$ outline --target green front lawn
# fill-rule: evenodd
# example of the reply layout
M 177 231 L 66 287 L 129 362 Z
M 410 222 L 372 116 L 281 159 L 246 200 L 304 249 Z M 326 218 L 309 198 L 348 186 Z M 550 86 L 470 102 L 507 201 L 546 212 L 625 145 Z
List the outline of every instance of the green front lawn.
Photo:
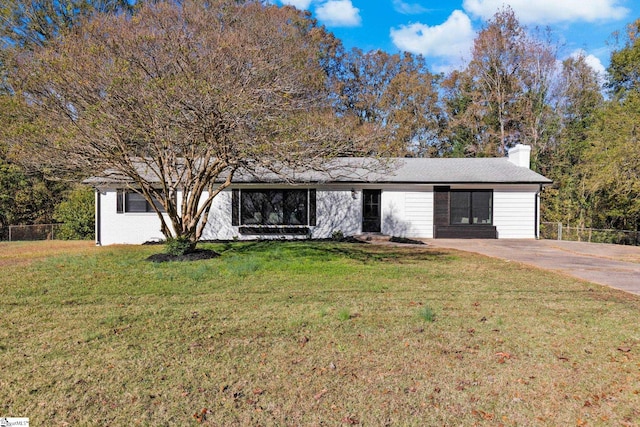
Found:
M 33 425 L 215 425 L 636 425 L 640 419 L 640 297 L 517 264 L 459 252 L 404 245 L 398 247 L 324 242 L 273 242 L 208 245 L 223 255 L 208 261 L 155 264 L 144 259 L 162 248 L 129 246 L 96 248 L 86 243 L 0 243 L 0 416 L 29 417 Z

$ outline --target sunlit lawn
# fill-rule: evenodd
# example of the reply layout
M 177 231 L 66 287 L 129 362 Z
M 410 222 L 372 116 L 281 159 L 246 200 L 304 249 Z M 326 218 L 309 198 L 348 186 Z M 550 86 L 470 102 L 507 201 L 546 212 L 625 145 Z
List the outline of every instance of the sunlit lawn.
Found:
M 157 246 L 94 248 L 89 242 L 0 243 L 0 416 L 29 417 L 33 425 L 288 425 L 638 425 L 640 421 L 640 297 L 520 265 L 459 252 L 412 246 L 387 246 L 322 242 L 211 244 L 222 256 L 206 261 L 154 264 L 144 258 L 163 249 Z

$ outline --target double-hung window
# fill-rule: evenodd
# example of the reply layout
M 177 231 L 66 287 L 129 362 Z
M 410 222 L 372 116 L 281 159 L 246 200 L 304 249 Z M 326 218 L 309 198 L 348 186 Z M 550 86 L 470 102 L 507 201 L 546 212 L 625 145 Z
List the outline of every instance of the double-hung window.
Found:
M 492 206 L 493 192 L 490 190 L 452 190 L 450 194 L 450 225 L 492 225 Z
M 155 212 L 152 205 L 139 193 L 132 191 L 118 190 L 116 203 L 117 205 L 117 213 L 144 213 Z M 154 198 L 153 201 L 156 207 L 163 213 L 164 209 L 159 201 Z

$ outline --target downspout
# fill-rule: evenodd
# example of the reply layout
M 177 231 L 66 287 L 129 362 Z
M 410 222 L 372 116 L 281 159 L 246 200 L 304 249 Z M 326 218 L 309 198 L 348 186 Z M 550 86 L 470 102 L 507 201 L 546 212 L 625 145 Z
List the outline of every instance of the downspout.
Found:
M 101 198 L 99 189 L 95 187 L 95 242 L 96 246 L 101 246 L 101 237 L 100 233 L 101 227 L 101 218 L 100 214 L 101 210 L 100 202 Z
M 540 194 L 543 188 L 542 184 L 539 185 L 539 190 L 535 195 L 535 225 L 534 223 L 535 229 L 535 238 L 539 240 L 540 238 Z

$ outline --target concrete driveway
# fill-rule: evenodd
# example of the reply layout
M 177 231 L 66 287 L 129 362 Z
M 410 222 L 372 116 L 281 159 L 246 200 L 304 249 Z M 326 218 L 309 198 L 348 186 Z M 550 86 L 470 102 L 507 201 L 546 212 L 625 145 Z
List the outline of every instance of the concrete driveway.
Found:
M 490 240 L 468 239 L 429 239 L 428 244 L 434 247 L 450 248 L 523 263 L 545 269 L 557 271 L 592 282 L 612 287 L 640 295 L 640 247 L 604 244 L 548 240 L 524 240 L 516 239 Z

